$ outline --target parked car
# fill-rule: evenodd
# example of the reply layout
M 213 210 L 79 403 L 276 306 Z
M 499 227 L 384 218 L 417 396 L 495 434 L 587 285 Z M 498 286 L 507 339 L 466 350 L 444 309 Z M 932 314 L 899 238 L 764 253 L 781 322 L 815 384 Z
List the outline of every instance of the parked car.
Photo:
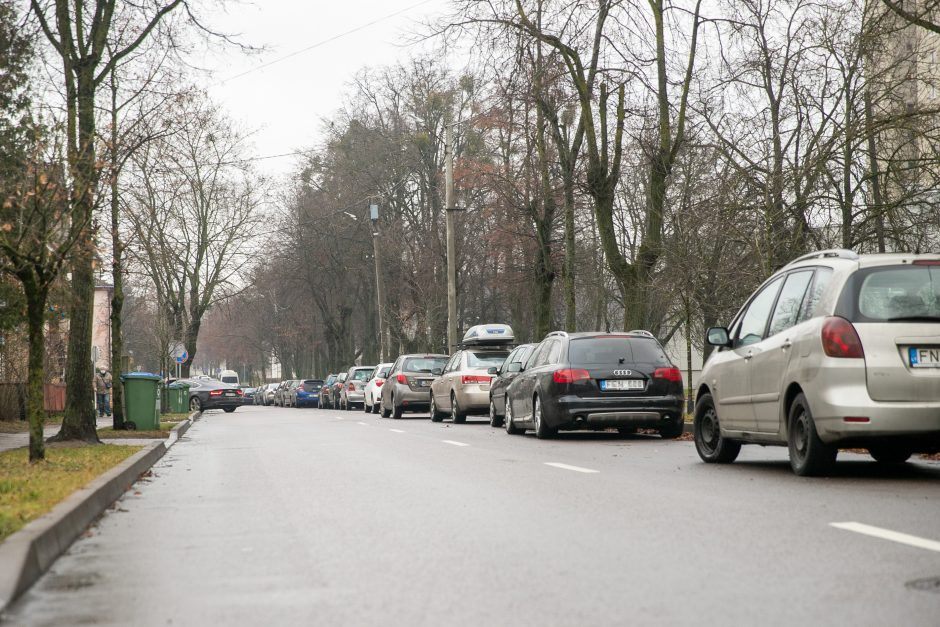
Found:
M 489 373 L 495 376 L 490 385 L 489 398 L 489 411 L 490 425 L 494 427 L 502 427 L 505 410 L 505 397 L 506 389 L 515 377 L 521 372 L 528 357 L 537 343 L 519 345 L 506 358 L 500 366 L 490 368 Z
M 240 382 L 239 377 L 237 372 L 233 370 L 222 370 L 219 376 L 220 381 L 238 386 Z
M 371 377 L 375 369 L 375 366 L 359 366 L 351 368 L 347 371 L 343 386 L 340 389 L 340 408 L 344 410 L 352 410 L 354 405 L 360 405 L 364 404 L 364 390 L 366 383 Z
M 518 434 L 532 428 L 538 438 L 552 437 L 560 430 L 572 430 L 617 428 L 628 433 L 640 428 L 657 429 L 663 438 L 675 438 L 682 434 L 684 392 L 681 371 L 670 362 L 659 342 L 648 331 L 632 331 L 627 333 L 551 333 L 534 349 L 523 369 L 506 389 L 504 426 L 508 434 Z
M 296 397 L 296 392 L 298 387 L 302 386 L 304 379 L 295 379 L 290 381 L 286 387 L 282 389 L 281 394 L 282 398 L 281 403 L 283 407 L 290 407 L 294 406 L 293 403 Z
M 257 397 L 258 404 L 263 405 L 272 405 L 274 402 L 274 394 L 277 388 L 281 384 L 277 383 L 269 383 L 258 388 Z
M 337 379 L 337 374 L 330 373 L 325 380 L 320 392 L 318 407 L 322 409 L 329 409 L 333 407 L 331 394 L 333 385 Z
M 189 385 L 189 401 L 190 411 L 203 411 L 211 409 L 222 409 L 227 413 L 233 412 L 242 404 L 243 392 L 238 386 L 217 381 L 196 378 L 194 379 L 184 379 L 180 381 Z
M 744 443 L 788 446 L 791 467 L 797 475 L 820 475 L 829 472 L 840 448 L 864 448 L 880 463 L 901 463 L 915 453 L 940 452 L 940 255 L 890 254 L 859 255 L 848 250 L 829 250 L 803 255 L 775 273 L 750 297 L 728 326 L 708 329 L 707 341 L 716 348 L 705 364 L 696 397 L 693 438 L 700 458 L 709 463 L 732 463 Z
M 384 383 L 392 364 L 390 363 L 377 364 L 363 391 L 364 399 L 364 411 L 368 413 L 378 413 L 380 400 L 381 387 Z
M 509 349 L 474 348 L 459 350 L 450 358 L 439 377 L 432 382 L 430 396 L 430 419 L 438 423 L 448 416 L 456 423 L 464 423 L 468 414 L 483 414 L 488 411 L 490 386 L 493 376 L 488 370 L 499 366 L 509 354 Z
M 318 406 L 320 391 L 323 385 L 324 381 L 319 379 L 306 379 L 301 381 L 295 386 L 291 388 L 289 405 L 295 407 L 301 407 Z
M 427 411 L 429 407 L 430 391 L 431 382 L 437 377 L 432 372 L 441 370 L 448 360 L 448 356 L 439 354 L 409 354 L 399 356 L 391 368 L 385 383 L 381 388 L 380 403 L 380 413 L 384 417 L 392 416 L 397 419 L 401 418 L 404 411 Z
M 297 380 L 283 380 L 274 391 L 274 405 L 281 407 L 286 407 L 287 399 L 286 394 L 288 393 L 290 386 L 294 384 Z
M 242 390 L 242 405 L 249 405 L 254 404 L 254 397 L 256 388 L 249 386 L 240 386 Z

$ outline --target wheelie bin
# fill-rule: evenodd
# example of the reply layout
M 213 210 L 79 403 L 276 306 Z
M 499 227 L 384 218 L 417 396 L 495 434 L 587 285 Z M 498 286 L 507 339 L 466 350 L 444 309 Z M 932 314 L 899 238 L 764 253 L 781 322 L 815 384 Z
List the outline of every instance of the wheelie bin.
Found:
M 150 373 L 135 373 L 123 373 L 120 378 L 124 387 L 123 403 L 124 407 L 125 424 L 128 429 L 145 430 L 159 430 L 160 408 L 160 387 L 161 378 L 157 375 Z

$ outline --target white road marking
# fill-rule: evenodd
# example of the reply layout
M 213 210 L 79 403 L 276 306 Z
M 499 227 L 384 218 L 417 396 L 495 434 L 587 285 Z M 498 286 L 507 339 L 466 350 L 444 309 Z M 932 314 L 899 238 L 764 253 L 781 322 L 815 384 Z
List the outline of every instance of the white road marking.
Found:
M 919 548 L 933 551 L 940 552 L 940 542 L 923 538 L 908 534 L 868 525 L 856 522 L 842 522 L 838 523 L 829 523 L 833 527 L 900 543 Z
M 368 423 L 360 421 L 358 421 L 357 424 L 364 426 L 369 426 Z
M 390 431 L 397 433 L 405 433 L 405 431 L 403 430 L 391 428 Z
M 561 463 L 551 462 L 545 462 L 545 465 L 567 470 L 588 474 L 592 474 L 599 473 L 599 471 L 582 467 Z
M 337 420 L 344 420 L 344 417 L 340 416 L 339 416 L 335 418 L 337 418 Z
M 451 440 L 441 440 L 445 443 L 451 444 L 451 445 L 463 447 L 465 446 L 469 446 L 469 444 Z

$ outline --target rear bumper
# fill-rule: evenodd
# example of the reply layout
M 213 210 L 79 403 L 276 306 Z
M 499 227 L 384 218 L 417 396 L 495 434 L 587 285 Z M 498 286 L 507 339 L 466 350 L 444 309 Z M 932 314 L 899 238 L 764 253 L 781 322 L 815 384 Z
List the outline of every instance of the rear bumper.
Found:
M 219 398 L 211 397 L 206 400 L 202 400 L 202 409 L 222 409 L 242 406 L 243 404 L 240 397 L 226 398 Z
M 427 409 L 430 404 L 430 396 L 431 392 L 430 387 L 414 390 L 407 386 L 396 383 L 394 387 L 391 391 L 394 399 L 394 403 L 402 406 L 406 409 L 421 408 Z
M 319 399 L 319 394 L 312 394 L 300 395 L 298 394 L 296 398 L 296 403 L 298 406 L 305 405 L 313 405 L 318 403 Z
M 550 427 L 563 430 L 576 429 L 594 429 L 630 427 L 655 429 L 682 419 L 683 401 L 681 397 L 613 398 L 585 398 L 574 396 L 562 396 L 553 402 L 547 403 L 543 418 Z
M 807 398 L 820 439 L 828 443 L 836 443 L 845 447 L 857 446 L 862 447 L 875 441 L 896 440 L 911 444 L 915 450 L 922 452 L 940 451 L 940 402 L 884 402 L 871 400 L 866 388 L 863 384 L 859 389 L 851 391 L 843 387 L 825 390 Z M 858 420 L 868 418 L 867 422 Z
M 364 401 L 365 395 L 363 391 L 351 391 L 346 393 L 346 403 L 363 403 Z
M 489 406 L 489 386 L 484 390 L 479 385 L 469 386 L 455 387 L 454 392 L 459 407 L 463 412 L 470 413 L 484 413 L 488 412 Z

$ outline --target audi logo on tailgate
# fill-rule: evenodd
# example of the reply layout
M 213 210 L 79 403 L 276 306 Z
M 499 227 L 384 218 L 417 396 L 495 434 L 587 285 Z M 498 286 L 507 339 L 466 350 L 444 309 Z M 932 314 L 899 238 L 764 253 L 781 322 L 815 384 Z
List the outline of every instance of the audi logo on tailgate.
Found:
M 632 375 L 632 371 L 630 370 L 617 370 L 613 371 L 613 376 L 628 376 Z

